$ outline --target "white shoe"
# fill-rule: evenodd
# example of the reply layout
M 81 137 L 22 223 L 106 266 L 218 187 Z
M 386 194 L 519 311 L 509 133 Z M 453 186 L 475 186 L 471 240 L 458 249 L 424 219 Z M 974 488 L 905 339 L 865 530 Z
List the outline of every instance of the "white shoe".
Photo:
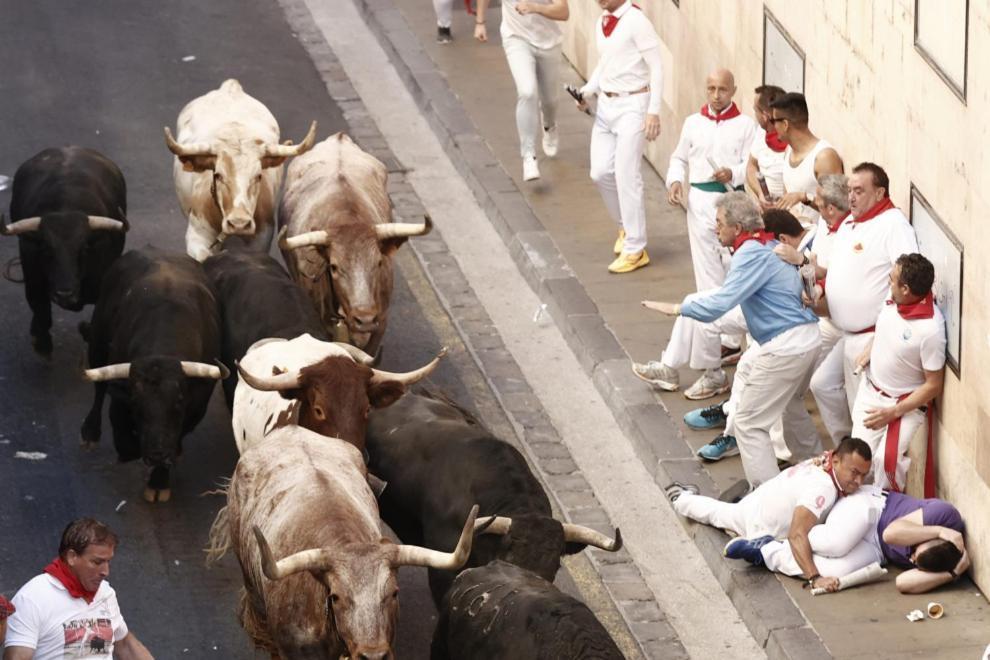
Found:
M 552 126 L 544 129 L 542 141 L 542 146 L 544 154 L 548 157 L 554 157 L 558 154 L 559 138 L 558 130 L 556 126 Z
M 527 156 L 523 158 L 523 181 L 532 181 L 540 178 L 539 166 L 535 156 Z
M 731 387 L 731 383 L 726 373 L 720 368 L 716 370 L 706 370 L 700 378 L 689 388 L 684 393 L 685 397 L 692 400 L 700 400 L 712 397 L 729 391 Z

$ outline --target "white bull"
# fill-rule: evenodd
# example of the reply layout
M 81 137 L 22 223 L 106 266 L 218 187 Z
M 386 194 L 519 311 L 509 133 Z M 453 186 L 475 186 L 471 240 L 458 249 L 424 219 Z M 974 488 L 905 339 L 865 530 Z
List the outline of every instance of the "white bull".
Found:
M 275 201 L 282 179 L 282 166 L 287 158 L 307 152 L 315 141 L 315 120 L 301 144 L 291 147 L 291 140 L 280 146 L 280 131 L 275 117 L 261 102 L 245 93 L 237 80 L 229 79 L 218 88 L 189 102 L 178 115 L 177 138 L 165 127 L 166 144 L 175 157 L 173 172 L 176 191 L 183 213 L 188 219 L 186 238 L 187 254 L 202 262 L 220 246 L 227 235 L 240 235 L 255 249 L 267 252 L 274 230 Z

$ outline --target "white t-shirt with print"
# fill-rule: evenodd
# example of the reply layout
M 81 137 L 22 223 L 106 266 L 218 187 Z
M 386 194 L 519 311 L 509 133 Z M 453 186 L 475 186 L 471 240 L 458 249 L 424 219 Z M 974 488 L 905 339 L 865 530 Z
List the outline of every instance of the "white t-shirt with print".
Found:
M 946 334 L 944 317 L 938 307 L 934 307 L 934 317 L 927 319 L 903 319 L 894 304 L 885 305 L 878 318 L 869 367 L 869 376 L 875 385 L 890 395 L 897 397 L 912 392 L 925 383 L 925 371 L 938 371 L 943 368 L 946 358 Z
M 745 499 L 756 499 L 754 510 L 758 511 L 759 520 L 755 526 L 747 525 L 759 530 L 759 535 L 768 534 L 779 540 L 787 537 L 795 509 L 799 506 L 803 506 L 814 514 L 820 523 L 835 502 L 838 492 L 831 476 L 815 463 L 815 459 L 809 459 L 787 469 L 777 476 L 762 484 Z
M 17 611 L 8 618 L 8 629 L 5 642 L 6 647 L 22 647 L 35 649 L 34 660 L 109 660 L 112 656 L 114 644 L 128 635 L 128 629 L 120 611 L 114 590 L 106 581 L 102 582 L 92 602 L 87 604 L 84 599 L 71 597 L 65 587 L 52 575 L 42 574 L 33 578 L 19 590 L 12 601 Z

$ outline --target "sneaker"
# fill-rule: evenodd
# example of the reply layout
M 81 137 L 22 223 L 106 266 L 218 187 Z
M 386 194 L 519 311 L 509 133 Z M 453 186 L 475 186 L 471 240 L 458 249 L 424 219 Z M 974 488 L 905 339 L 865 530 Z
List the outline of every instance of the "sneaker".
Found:
M 437 26 L 437 37 L 436 39 L 438 43 L 445 44 L 452 42 L 452 37 L 451 28 L 449 27 Z
M 686 425 L 695 430 L 706 430 L 720 427 L 724 427 L 727 421 L 727 416 L 724 411 L 723 406 L 728 401 L 723 401 L 707 407 L 695 409 L 685 414 L 683 418 Z
M 523 158 L 523 181 L 532 181 L 540 178 L 539 166 L 535 156 L 527 156 Z
M 720 434 L 708 444 L 698 450 L 697 455 L 706 461 L 711 462 L 719 461 L 724 458 L 739 455 L 739 451 L 735 437 L 730 435 Z
M 731 540 L 726 544 L 723 550 L 723 555 L 728 558 L 735 559 L 743 559 L 755 566 L 762 566 L 766 564 L 760 548 L 774 540 L 774 537 L 767 535 L 754 539 L 747 539 L 742 537 L 738 537 Z
M 741 479 L 720 494 L 717 499 L 720 501 L 730 503 L 737 503 L 751 492 L 753 489 L 749 482 L 745 479 Z
M 664 493 L 670 502 L 674 503 L 680 496 L 686 492 L 690 493 L 694 495 L 699 495 L 700 490 L 695 484 L 686 484 L 676 481 L 664 489 Z
M 692 400 L 701 400 L 722 394 L 730 390 L 731 386 L 730 380 L 723 370 L 719 369 L 716 371 L 707 371 L 689 388 L 684 393 L 685 397 Z
M 624 229 L 620 229 L 618 236 L 614 244 L 613 249 L 615 255 L 621 255 L 624 245 L 625 236 L 626 236 Z
M 721 348 L 721 366 L 731 366 L 736 364 L 739 362 L 742 352 L 741 347 L 730 347 L 722 345 Z
M 679 375 L 677 371 L 665 365 L 659 361 L 651 361 L 647 363 L 632 363 L 632 369 L 635 375 L 665 391 L 676 391 L 679 387 Z
M 559 144 L 559 136 L 557 126 L 552 126 L 550 127 L 545 127 L 543 132 L 542 145 L 543 151 L 546 156 L 551 158 L 557 155 Z
M 643 250 L 637 253 L 621 253 L 608 267 L 609 272 L 616 274 L 628 273 L 643 267 L 649 264 L 650 260 L 647 251 Z

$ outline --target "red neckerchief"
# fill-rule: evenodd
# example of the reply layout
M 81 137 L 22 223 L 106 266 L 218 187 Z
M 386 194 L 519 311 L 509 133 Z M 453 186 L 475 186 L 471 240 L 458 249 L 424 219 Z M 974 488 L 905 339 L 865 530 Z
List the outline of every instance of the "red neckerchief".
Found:
M 934 304 L 932 291 L 917 302 L 912 304 L 897 304 L 897 312 L 905 320 L 934 318 Z M 889 298 L 886 302 L 887 305 L 893 305 L 894 301 Z
M 69 567 L 60 557 L 56 557 L 49 565 L 45 567 L 44 572 L 54 577 L 63 584 L 72 598 L 83 598 L 88 605 L 95 599 L 96 591 L 86 591 L 76 576 Z
M 8 600 L 2 596 L 0 596 L 0 623 L 6 619 L 16 611 L 16 609 L 12 603 Z
M 830 235 L 836 233 L 840 227 L 849 216 L 848 210 L 835 224 L 831 226 L 827 226 L 827 235 Z
M 830 477 L 837 491 L 839 497 L 844 497 L 846 494 L 839 484 L 835 476 L 832 461 L 832 451 L 826 451 L 823 455 L 823 463 L 825 471 Z
M 785 152 L 787 144 L 780 139 L 776 131 L 766 131 L 765 144 L 773 151 L 777 153 Z
M 749 240 L 756 240 L 764 245 L 769 241 L 774 239 L 774 234 L 762 230 L 758 230 L 755 232 L 742 231 L 736 238 L 732 247 L 732 252 L 736 252 L 740 248 L 742 244 Z
M 606 38 L 609 37 L 615 28 L 621 17 L 618 17 L 608 12 L 603 18 L 602 27 L 603 33 Z M 639 6 L 634 3 L 631 6 L 640 9 Z
M 858 223 L 865 222 L 874 218 L 884 212 L 891 209 L 896 208 L 892 201 L 889 197 L 886 197 L 872 207 L 860 217 L 854 217 L 852 220 L 853 223 Z
M 705 117 L 718 123 L 735 117 L 741 114 L 734 102 L 727 108 L 716 115 L 711 114 L 708 103 L 701 107 L 700 114 Z

